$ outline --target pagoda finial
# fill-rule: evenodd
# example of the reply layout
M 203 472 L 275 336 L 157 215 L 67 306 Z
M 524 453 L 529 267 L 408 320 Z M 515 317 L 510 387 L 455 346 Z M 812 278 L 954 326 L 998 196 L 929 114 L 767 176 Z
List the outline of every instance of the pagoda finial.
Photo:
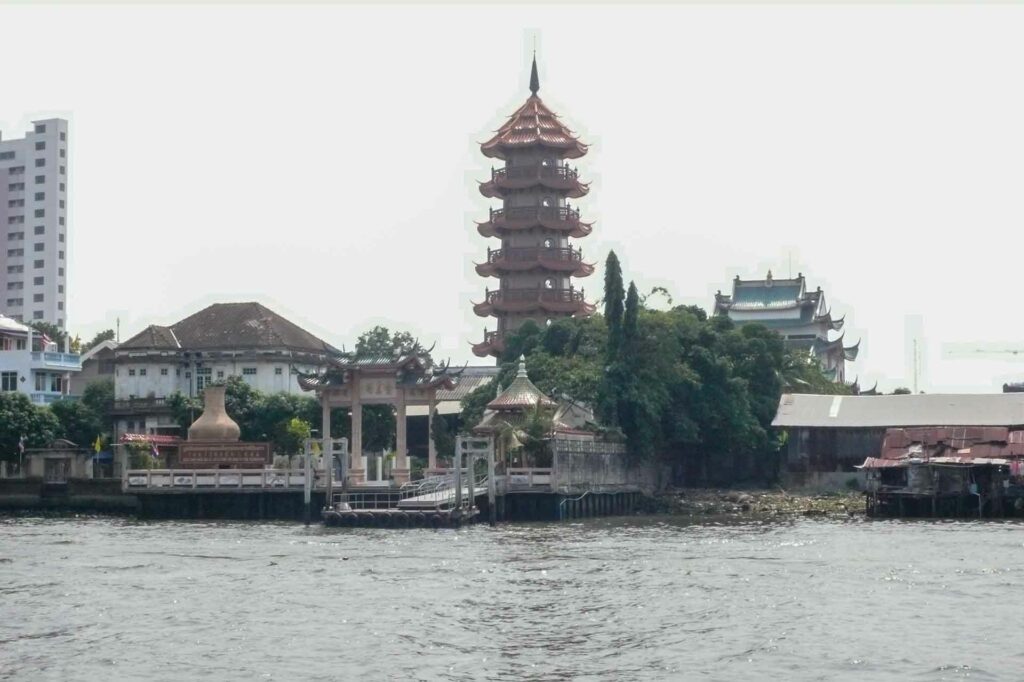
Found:
M 540 86 L 536 60 L 536 53 L 534 49 L 534 53 L 532 62 L 530 82 L 530 89 L 533 95 L 536 96 Z
M 527 378 L 528 376 L 526 371 L 525 362 L 525 357 L 521 353 L 518 364 L 517 378 Z

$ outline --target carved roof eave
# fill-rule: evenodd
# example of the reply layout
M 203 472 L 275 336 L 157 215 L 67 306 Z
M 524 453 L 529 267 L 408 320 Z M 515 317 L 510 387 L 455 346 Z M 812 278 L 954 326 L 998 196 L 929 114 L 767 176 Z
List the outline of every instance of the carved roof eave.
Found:
M 489 140 L 481 144 L 481 150 L 484 156 L 506 160 L 506 151 L 511 150 L 545 147 L 558 151 L 563 158 L 575 159 L 587 154 L 588 146 L 579 141 L 572 131 L 559 121 L 559 117 L 544 105 L 541 99 L 534 94 L 519 107 Z
M 535 148 L 546 148 L 556 151 L 562 158 L 571 159 L 579 159 L 588 153 L 588 146 L 574 138 L 568 143 L 560 143 L 541 140 L 519 143 L 504 143 L 495 141 L 493 147 L 486 147 L 487 143 L 481 146 L 481 151 L 484 156 L 501 160 L 508 160 L 507 152 Z
M 859 339 L 857 343 L 850 347 L 843 347 L 845 361 L 855 361 L 859 353 L 859 347 L 861 342 Z
M 319 391 L 331 388 L 339 388 L 345 385 L 348 372 L 340 372 L 335 370 L 319 373 L 307 373 L 299 372 L 293 369 L 293 371 L 297 376 L 297 382 L 303 391 Z M 443 389 L 450 390 L 454 388 L 457 380 L 465 368 L 455 371 L 451 371 L 448 366 L 443 366 L 441 371 L 428 375 L 416 377 L 411 381 L 396 381 L 397 385 L 405 387 L 432 389 Z

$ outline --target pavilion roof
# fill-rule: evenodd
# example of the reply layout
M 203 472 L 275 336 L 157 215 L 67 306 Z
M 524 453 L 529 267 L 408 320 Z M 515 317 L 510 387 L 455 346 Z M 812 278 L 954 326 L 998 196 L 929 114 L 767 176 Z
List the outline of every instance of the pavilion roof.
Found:
M 493 137 L 481 145 L 481 150 L 484 155 L 493 158 L 506 159 L 506 150 L 543 146 L 561 151 L 563 157 L 573 159 L 581 157 L 587 153 L 588 146 L 580 141 L 543 102 L 537 95 L 531 95 L 509 118 Z
M 520 356 L 518 372 L 513 382 L 485 407 L 490 410 L 506 411 L 521 410 L 535 407 L 539 404 L 543 407 L 556 407 L 555 401 L 542 393 L 529 379 L 525 367 L 525 358 Z

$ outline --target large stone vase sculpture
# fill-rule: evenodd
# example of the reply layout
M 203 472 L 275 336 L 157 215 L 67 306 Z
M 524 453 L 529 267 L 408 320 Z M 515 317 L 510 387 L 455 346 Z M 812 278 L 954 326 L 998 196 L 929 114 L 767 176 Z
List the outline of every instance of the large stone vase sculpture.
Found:
M 240 437 L 240 429 L 237 423 L 227 414 L 225 406 L 225 386 L 207 386 L 204 391 L 204 411 L 196 421 L 189 427 L 188 436 L 188 441 L 238 441 Z

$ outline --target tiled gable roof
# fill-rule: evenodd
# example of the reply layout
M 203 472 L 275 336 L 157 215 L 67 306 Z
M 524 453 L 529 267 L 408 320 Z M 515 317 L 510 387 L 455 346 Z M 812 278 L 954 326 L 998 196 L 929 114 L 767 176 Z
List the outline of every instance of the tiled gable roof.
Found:
M 249 349 L 285 349 L 317 353 L 337 352 L 330 345 L 257 302 L 214 304 L 168 327 L 152 325 L 122 344 L 118 349 L 172 349 L 209 350 L 230 348 Z

